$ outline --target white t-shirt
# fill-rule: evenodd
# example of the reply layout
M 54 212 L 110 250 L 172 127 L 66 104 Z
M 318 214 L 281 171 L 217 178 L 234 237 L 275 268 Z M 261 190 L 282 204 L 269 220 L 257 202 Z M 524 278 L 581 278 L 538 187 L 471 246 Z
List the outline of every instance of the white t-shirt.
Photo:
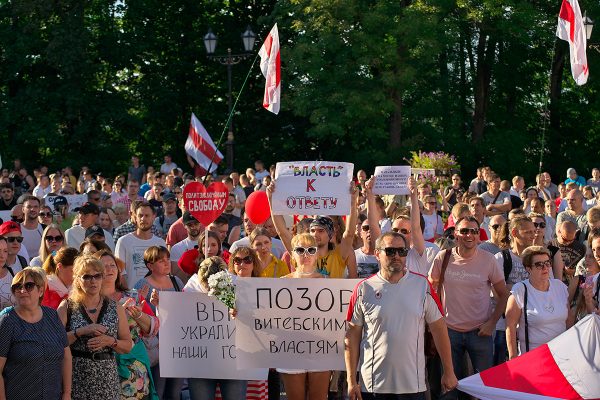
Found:
M 527 284 L 527 308 L 529 343 L 529 350 L 532 350 L 548 342 L 566 330 L 566 321 L 568 314 L 568 288 L 560 280 L 554 279 L 550 279 L 550 286 L 548 291 L 544 292 L 536 289 L 526 280 L 521 283 L 514 285 L 511 291 L 519 308 L 523 311 L 524 305 L 524 284 Z M 517 334 L 519 345 L 519 354 L 525 353 L 525 327 L 524 314 L 522 311 L 518 327 Z
M 43 230 L 42 225 L 38 223 L 37 227 L 32 230 L 28 229 L 21 223 L 21 232 L 24 239 L 22 244 L 27 250 L 30 259 L 39 255 L 39 251 Z
M 177 243 L 171 247 L 170 254 L 170 261 L 177 263 L 185 251 L 192 249 L 199 244 L 197 240 L 192 240 L 187 238 Z
M 509 250 L 512 261 L 512 268 L 508 278 L 507 285 L 513 285 L 526 279 L 529 277 L 529 274 L 523 265 L 522 258 L 518 256 L 511 250 Z M 500 268 L 504 271 L 504 258 L 502 252 L 502 250 L 494 255 L 498 264 Z M 500 330 L 504 331 L 506 328 L 505 318 L 501 317 L 498 321 L 496 325 L 496 330 Z M 492 299 L 492 307 L 495 307 L 495 301 L 496 300 Z
M 7 271 L 6 276 L 0 279 L 0 311 L 7 307 L 14 305 L 11 290 L 12 278 L 14 277 Z
M 378 261 L 375 255 L 369 255 L 364 253 L 361 248 L 354 250 L 357 266 L 358 278 L 366 278 L 371 276 L 379 271 L 380 266 Z
M 164 163 L 161 165 L 160 172 L 161 172 L 168 175 L 169 174 L 171 173 L 173 169 L 177 168 L 177 164 L 173 162 L 169 163 Z
M 435 234 L 442 235 L 444 231 L 443 222 L 440 216 L 436 213 L 430 214 L 432 215 L 427 215 L 423 213 L 422 215 L 424 219 L 425 223 L 425 227 L 423 233 L 424 239 L 427 240 L 433 239 Z
M 347 320 L 356 325 L 363 327 L 360 349 L 360 358 L 361 390 L 370 393 L 386 393 L 395 394 L 424 392 L 426 390 L 425 377 L 424 335 L 425 323 L 432 323 L 442 318 L 439 305 L 433 296 L 431 287 L 426 278 L 412 273 L 407 273 L 395 284 L 388 282 L 379 273 L 357 284 L 351 297 L 348 311 Z
M 280 259 L 286 251 L 286 250 L 281 240 L 275 238 L 271 238 L 272 244 L 271 253 Z M 249 237 L 245 237 L 238 240 L 233 243 L 230 247 L 229 251 L 232 255 L 238 247 L 251 247 Z
M 80 225 L 75 225 L 65 231 L 65 237 L 67 245 L 78 250 L 85 239 L 86 228 L 84 228 Z M 105 242 L 114 253 L 115 250 L 114 240 L 111 233 L 105 230 L 104 229 Z
M 126 266 L 123 275 L 125 275 L 127 280 L 127 286 L 131 288 L 142 278 L 145 276 L 148 270 L 144 262 L 144 258 L 143 256 L 146 249 L 152 246 L 166 246 L 165 240 L 153 235 L 151 239 L 145 240 L 140 239 L 135 236 L 134 233 L 130 233 L 119 238 L 116 245 L 115 253 L 117 257 L 125 262 Z

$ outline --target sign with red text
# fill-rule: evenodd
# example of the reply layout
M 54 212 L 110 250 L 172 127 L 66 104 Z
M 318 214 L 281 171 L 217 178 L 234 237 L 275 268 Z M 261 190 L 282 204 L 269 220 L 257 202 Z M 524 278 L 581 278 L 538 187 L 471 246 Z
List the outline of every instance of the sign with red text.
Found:
M 206 226 L 213 222 L 217 217 L 223 213 L 226 207 L 229 193 L 227 187 L 221 182 L 213 182 L 207 188 L 201 182 L 191 182 L 186 185 L 183 192 L 184 203 L 187 210 L 200 222 Z
M 305 279 L 237 278 L 236 283 L 236 333 L 237 365 L 239 369 L 264 367 L 320 371 L 327 370 L 344 370 L 344 338 L 347 326 L 346 319 L 349 301 L 355 286 L 362 280 L 356 279 Z
M 350 189 L 353 172 L 353 164 L 341 162 L 317 161 L 298 161 L 296 162 L 277 162 L 275 176 L 276 184 L 272 199 L 272 210 L 275 215 L 350 215 L 351 203 Z
M 236 328 L 226 306 L 214 297 L 210 297 L 206 294 L 195 292 L 172 292 L 162 291 L 160 295 L 159 317 L 160 321 L 159 352 L 161 377 L 256 380 L 267 379 L 268 369 L 248 369 L 238 370 L 236 366 L 236 351 L 235 344 Z
M 377 195 L 406 195 L 410 194 L 408 187 L 408 180 L 411 175 L 411 166 L 377 166 L 374 173 L 375 181 L 373 193 Z

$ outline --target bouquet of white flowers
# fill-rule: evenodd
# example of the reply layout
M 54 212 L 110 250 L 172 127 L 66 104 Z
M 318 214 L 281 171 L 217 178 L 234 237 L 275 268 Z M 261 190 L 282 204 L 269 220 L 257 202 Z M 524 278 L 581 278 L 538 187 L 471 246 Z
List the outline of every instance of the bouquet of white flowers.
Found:
M 208 279 L 208 284 L 209 290 L 208 295 L 216 297 L 229 308 L 233 309 L 235 306 L 235 286 L 232 279 L 231 275 L 226 271 L 221 271 L 212 275 Z

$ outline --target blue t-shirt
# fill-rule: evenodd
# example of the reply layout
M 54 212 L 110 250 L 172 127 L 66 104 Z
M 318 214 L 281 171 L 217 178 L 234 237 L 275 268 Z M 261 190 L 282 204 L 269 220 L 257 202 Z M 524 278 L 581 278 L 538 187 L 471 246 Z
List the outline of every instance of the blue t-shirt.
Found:
M 574 182 L 578 185 L 580 186 L 584 186 L 586 185 L 586 181 L 584 177 L 580 176 L 578 176 L 576 180 L 574 180 L 570 178 L 568 178 L 564 181 L 565 185 L 569 183 Z
M 147 304 L 151 307 L 152 311 L 156 314 L 156 307 L 150 303 L 150 297 L 154 288 L 158 291 L 180 291 L 184 288 L 183 282 L 178 277 L 174 276 L 175 281 L 176 281 L 179 288 L 178 290 L 176 288 L 164 289 L 160 289 L 156 288 L 148 281 L 146 277 L 141 279 L 134 285 L 134 289 L 139 290 L 143 287 L 147 285 L 149 289 L 148 294 L 145 299 Z

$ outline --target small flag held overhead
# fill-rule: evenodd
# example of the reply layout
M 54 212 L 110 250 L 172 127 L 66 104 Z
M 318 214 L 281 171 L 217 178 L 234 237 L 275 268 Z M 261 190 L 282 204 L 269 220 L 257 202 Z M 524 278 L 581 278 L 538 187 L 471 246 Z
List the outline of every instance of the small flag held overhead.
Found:
M 217 150 L 215 145 L 210 136 L 196 116 L 192 113 L 188 137 L 185 144 L 186 153 L 194 159 L 202 170 L 211 173 L 216 170 L 217 166 L 223 159 L 223 154 Z
M 579 5 L 577 0 L 563 0 L 559 14 L 558 21 L 557 36 L 563 40 L 568 41 L 570 50 L 570 59 L 572 75 L 577 85 L 582 85 L 586 83 L 589 75 L 589 71 L 586 53 L 587 41 L 585 28 Z
M 263 107 L 277 115 L 280 109 L 281 93 L 281 80 L 280 53 L 279 38 L 277 24 L 275 24 L 266 39 L 259 51 L 261 59 L 260 66 L 262 73 L 266 80 L 263 102 Z

